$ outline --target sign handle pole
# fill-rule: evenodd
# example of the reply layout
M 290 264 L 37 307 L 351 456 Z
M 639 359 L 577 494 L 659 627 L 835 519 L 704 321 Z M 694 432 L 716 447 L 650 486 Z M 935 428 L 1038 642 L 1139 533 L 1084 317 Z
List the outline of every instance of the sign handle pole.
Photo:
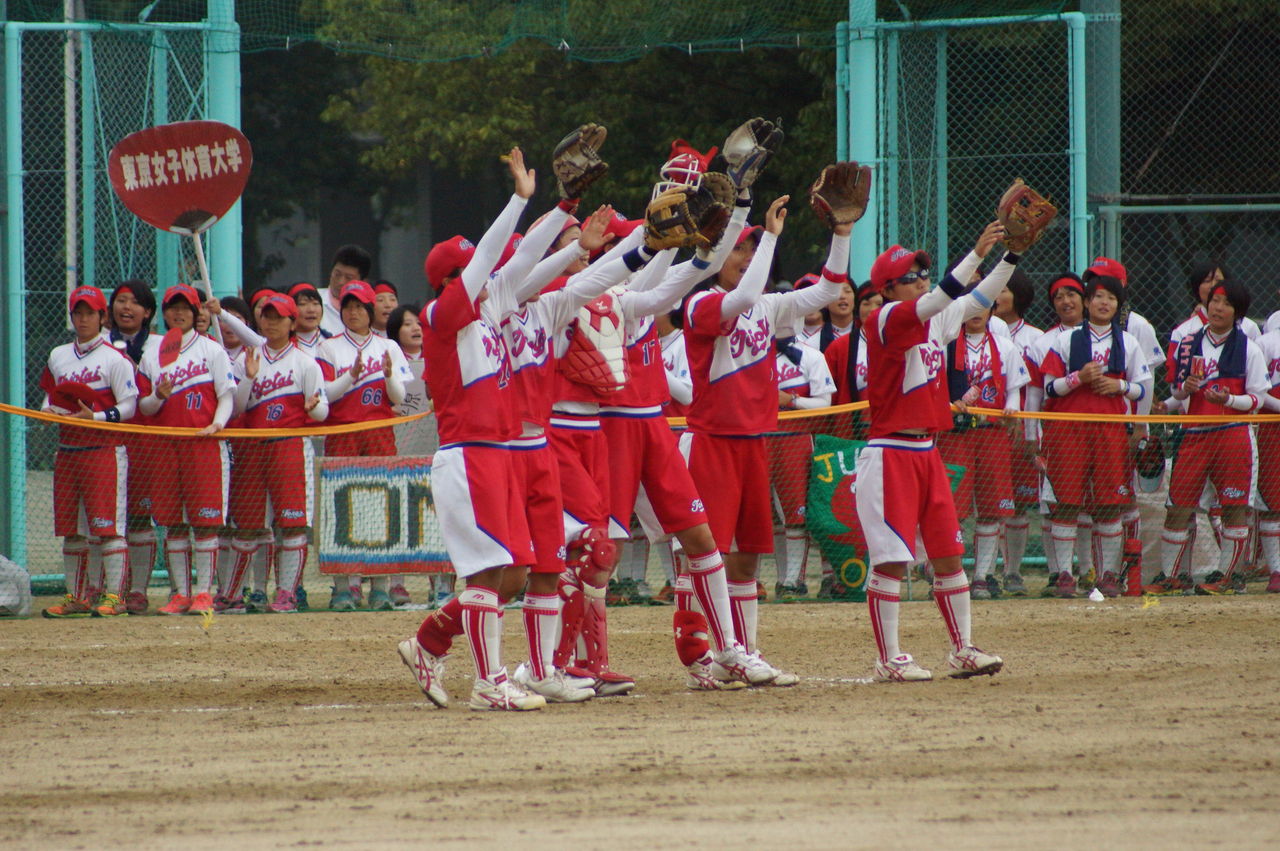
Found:
M 191 233 L 199 271 L 206 296 L 209 300 L 213 298 L 209 273 L 208 269 L 200 231 L 196 230 Z M 219 319 L 215 314 L 210 317 L 214 339 L 222 342 Z

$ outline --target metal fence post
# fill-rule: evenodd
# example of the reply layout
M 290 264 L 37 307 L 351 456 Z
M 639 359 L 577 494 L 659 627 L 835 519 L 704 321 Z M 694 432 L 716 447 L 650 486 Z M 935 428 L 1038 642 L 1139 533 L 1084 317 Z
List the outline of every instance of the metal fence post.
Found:
M 848 158 L 879 168 L 882 164 L 879 156 L 877 132 L 877 32 L 875 28 L 875 0 L 851 0 L 849 28 L 852 38 L 847 51 L 849 99 L 847 117 L 848 139 Z M 868 272 L 876 256 L 882 235 L 880 227 L 872 228 L 865 224 L 853 230 L 850 251 L 851 277 L 860 282 Z M 863 222 L 878 223 L 880 209 L 885 197 L 883 177 L 874 181 Z
M 26 406 L 26 364 L 25 263 L 22 124 L 22 27 L 9 22 L 5 27 L 5 138 L 6 200 L 8 208 L 7 259 L 5 277 L 5 394 L 8 404 L 22 407 Z M 7 453 L 7 482 L 10 490 L 7 538 L 7 555 L 19 564 L 27 564 L 26 517 L 26 417 L 6 417 Z
M 1088 227 L 1087 138 L 1086 40 L 1085 17 L 1080 12 L 1064 13 L 1062 18 L 1069 28 L 1070 90 L 1070 215 L 1071 233 L 1070 240 L 1072 268 L 1083 270 L 1089 263 Z

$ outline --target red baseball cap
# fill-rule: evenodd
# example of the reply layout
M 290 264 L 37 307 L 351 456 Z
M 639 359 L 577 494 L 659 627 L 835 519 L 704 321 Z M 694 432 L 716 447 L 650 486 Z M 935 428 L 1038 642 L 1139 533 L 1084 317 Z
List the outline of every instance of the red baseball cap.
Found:
M 299 296 L 304 293 L 310 293 L 318 300 L 320 300 L 319 290 L 312 284 L 304 281 L 296 283 L 288 289 L 288 294 L 295 302 Z M 274 294 L 269 290 L 261 290 L 254 294 L 253 304 L 260 298 Z
M 165 293 L 162 302 L 162 306 L 166 306 L 176 299 L 182 299 L 188 302 L 197 312 L 202 303 L 199 293 L 192 286 L 185 284 L 178 284 L 168 288 Z
M 495 271 L 502 268 L 511 258 L 519 247 L 523 240 L 523 235 L 517 232 L 512 234 L 502 252 L 494 270 Z
M 107 301 L 102 291 L 96 287 L 86 285 L 75 288 L 69 296 L 69 311 L 73 312 L 77 304 L 84 303 L 90 306 L 92 310 L 101 311 L 107 310 Z
M 1122 264 L 1115 260 L 1102 256 L 1095 258 L 1088 268 L 1084 271 L 1081 277 L 1086 283 L 1094 277 L 1105 276 L 1117 278 L 1127 288 L 1127 270 Z
M 424 270 L 430 285 L 438 291 L 443 287 L 446 279 L 454 275 L 469 263 L 476 250 L 475 244 L 461 235 L 457 235 L 433 246 L 425 259 Z
M 899 245 L 894 245 L 876 258 L 871 269 L 870 278 L 874 291 L 881 292 L 891 282 L 907 274 L 913 265 L 918 263 L 922 269 L 931 267 L 931 257 L 923 250 L 912 251 Z
M 758 225 L 754 226 L 746 226 L 739 235 L 735 243 L 735 248 L 748 238 L 755 237 L 757 246 L 759 245 L 760 237 L 765 230 L 763 226 Z
M 820 280 L 820 275 L 813 273 L 807 273 L 795 281 L 793 285 L 793 291 L 809 287 L 817 284 Z
M 365 304 L 374 304 L 376 299 L 373 288 L 366 282 L 357 280 L 353 280 L 344 285 L 339 292 L 339 305 L 348 297 L 352 296 L 356 298 L 361 302 Z
M 256 306 L 259 301 L 272 295 L 276 294 L 276 291 L 268 287 L 264 287 L 253 292 L 249 299 L 250 306 Z M 291 294 L 303 284 L 297 284 L 289 290 Z
M 298 311 L 296 303 L 294 299 L 288 295 L 277 293 L 268 296 L 262 303 L 262 310 L 264 311 L 269 308 L 274 309 L 279 316 L 289 318 L 298 318 Z

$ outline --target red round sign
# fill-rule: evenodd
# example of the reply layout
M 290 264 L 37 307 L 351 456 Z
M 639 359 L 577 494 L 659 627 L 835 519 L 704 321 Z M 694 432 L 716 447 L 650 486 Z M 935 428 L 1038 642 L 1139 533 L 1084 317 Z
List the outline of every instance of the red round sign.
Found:
M 110 182 L 117 195 L 129 210 L 148 223 L 163 230 L 179 233 L 199 233 L 211 226 L 227 212 L 244 191 L 252 165 L 252 152 L 249 142 L 239 130 L 221 122 L 200 120 L 165 124 L 133 133 L 118 142 L 110 152 L 108 166 Z

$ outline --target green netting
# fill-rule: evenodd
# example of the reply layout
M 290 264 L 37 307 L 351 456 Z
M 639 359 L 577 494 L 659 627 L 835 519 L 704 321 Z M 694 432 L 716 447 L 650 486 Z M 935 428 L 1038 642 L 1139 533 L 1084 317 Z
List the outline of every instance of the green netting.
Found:
M 763 47 L 834 49 L 835 25 L 848 17 L 849 3 L 830 0 L 703 0 L 692 6 L 621 0 L 600 3 L 583 0 L 261 0 L 236 4 L 243 51 L 285 48 L 316 40 L 335 50 L 417 61 L 444 61 L 492 55 L 522 41 L 537 41 L 569 58 L 587 61 L 624 61 L 664 47 L 689 52 L 735 51 Z M 920 20 L 963 16 L 1052 14 L 1063 10 L 1065 0 L 893 2 L 877 2 L 877 13 L 886 20 Z M 86 20 L 116 23 L 199 21 L 206 15 L 205 0 L 158 0 L 154 2 L 86 0 Z M 62 0 L 17 0 L 8 4 L 11 20 L 60 21 L 64 12 Z

